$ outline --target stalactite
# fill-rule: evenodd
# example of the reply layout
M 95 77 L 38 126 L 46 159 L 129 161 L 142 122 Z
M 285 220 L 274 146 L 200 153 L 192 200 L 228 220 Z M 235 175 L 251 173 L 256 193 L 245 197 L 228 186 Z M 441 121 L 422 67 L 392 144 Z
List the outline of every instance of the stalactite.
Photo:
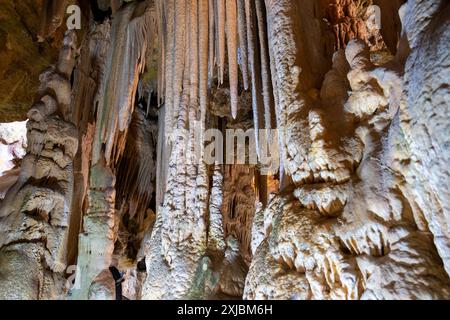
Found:
M 208 56 L 209 52 L 209 48 L 213 41 L 210 41 L 210 35 L 213 34 L 209 27 L 210 15 L 209 0 L 199 0 L 199 55 L 200 93 L 200 121 L 202 124 L 205 122 L 208 103 L 208 68 L 209 66 L 208 59 L 210 59 L 212 65 L 213 58 Z
M 262 86 L 264 102 L 264 129 L 270 129 L 275 128 L 276 124 L 275 119 L 275 115 L 273 95 L 273 90 L 271 76 L 269 55 L 267 41 L 265 5 L 264 6 L 263 0 L 255 0 L 255 4 L 258 28 L 259 36 L 260 57 L 261 69 L 261 74 Z
M 273 35 L 269 32 L 267 32 L 267 42 L 269 53 L 270 67 L 272 86 L 273 89 L 272 92 L 274 99 L 274 108 L 276 127 L 277 129 L 280 125 L 280 121 L 279 117 L 280 113 L 278 110 L 279 103 L 278 90 L 276 90 L 277 86 L 277 78 L 275 62 L 274 54 L 273 49 L 271 45 L 269 45 L 272 41 L 272 39 Z M 269 19 L 271 18 L 266 14 L 266 24 L 269 25 L 272 23 Z M 282 167 L 282 164 L 279 166 Z
M 242 74 L 244 87 L 245 90 L 248 90 L 249 86 L 248 71 L 248 56 L 247 33 L 246 19 L 245 8 L 245 4 L 244 0 L 237 0 L 237 9 L 238 29 L 240 53 Z
M 175 58 L 175 9 L 175 0 L 168 0 L 167 2 L 159 1 L 164 8 L 160 20 L 166 21 L 166 31 L 164 40 L 165 42 L 165 52 L 166 56 L 165 60 L 164 82 L 163 80 L 165 91 L 164 97 L 165 119 L 165 125 L 166 137 L 171 135 L 173 128 L 173 116 L 174 112 L 173 89 L 174 70 Z M 167 161 L 163 162 L 167 164 Z
M 159 48 L 160 52 L 159 56 L 158 77 L 157 81 L 158 81 L 157 91 L 158 97 L 158 105 L 162 105 L 165 91 L 165 84 L 166 60 L 166 45 L 167 25 L 165 3 L 167 2 L 157 1 L 155 3 L 156 8 L 158 25 L 159 35 L 158 39 L 159 41 Z
M 237 116 L 238 106 L 238 66 L 237 62 L 238 56 L 238 51 L 237 18 L 237 13 L 236 0 L 226 0 L 226 14 L 227 36 L 228 58 L 229 77 L 230 87 L 231 111 L 232 116 L 235 120 Z
M 189 100 L 190 110 L 194 111 L 193 118 L 191 115 L 190 120 L 196 120 L 196 116 L 195 111 L 199 103 L 199 73 L 200 75 L 199 63 L 200 57 L 202 62 L 204 61 L 203 58 L 199 53 L 199 44 L 204 40 L 199 37 L 200 28 L 199 27 L 199 13 L 198 0 L 190 0 L 190 4 L 188 4 L 188 11 L 190 12 L 189 23 L 187 24 L 191 27 L 188 30 L 188 48 L 189 61 L 189 65 L 190 69 L 188 73 L 190 77 L 188 85 L 190 89 L 189 96 L 190 94 L 190 102 Z M 206 17 L 200 16 L 200 20 Z M 201 48 L 204 49 L 204 44 Z
M 159 74 L 162 76 L 161 87 L 165 89 L 164 96 L 164 104 L 159 113 L 160 121 L 159 131 L 160 138 L 158 144 L 158 170 L 157 179 L 158 183 L 157 198 L 157 206 L 162 205 L 164 198 L 168 168 L 168 156 L 171 151 L 171 141 L 167 138 L 172 134 L 174 125 L 173 120 L 174 113 L 173 86 L 174 65 L 175 27 L 175 0 L 169 0 L 167 1 L 158 1 L 158 5 L 161 9 L 159 21 L 162 21 L 164 34 L 161 34 L 164 42 L 164 70 Z
M 223 84 L 224 75 L 225 61 L 226 31 L 226 13 L 225 0 L 217 0 L 217 4 L 218 26 L 218 49 L 219 71 L 219 80 L 220 84 Z
M 153 10 L 147 8 L 143 15 L 138 17 L 133 17 L 135 6 L 128 6 L 117 14 L 112 27 L 111 46 L 102 90 L 98 98 L 98 103 L 101 107 L 98 114 L 99 124 L 96 130 L 96 137 L 93 152 L 93 163 L 99 162 L 102 147 L 105 143 L 105 156 L 107 164 L 117 162 L 125 145 L 127 128 L 131 120 L 131 114 L 134 109 L 134 105 L 139 76 L 144 71 L 148 38 L 152 33 L 152 18 Z
M 256 149 L 259 153 L 259 140 L 258 129 L 264 129 L 264 111 L 263 100 L 260 93 L 262 90 L 261 83 L 258 48 L 257 44 L 257 26 L 254 2 L 250 0 L 245 0 L 245 6 L 247 30 L 247 38 L 249 55 L 248 56 L 251 74 L 252 90 L 252 100 L 253 118 L 255 134 Z
M 219 0 L 213 0 L 214 2 L 214 54 L 215 58 L 213 62 L 212 69 L 213 73 L 215 70 L 217 73 L 217 80 L 218 84 L 221 84 L 220 79 L 221 79 L 220 72 L 220 43 L 219 45 L 220 38 L 219 11 L 218 2 Z M 211 82 L 214 79 L 210 79 Z
M 174 119 L 178 119 L 178 114 L 182 108 L 180 107 L 183 88 L 183 78 L 185 69 L 186 61 L 185 57 L 186 53 L 186 29 L 186 24 L 187 18 L 186 14 L 187 8 L 187 0 L 175 0 L 174 28 L 174 43 L 173 78 L 172 82 L 173 90 L 173 101 Z M 175 127 L 179 129 L 179 123 L 174 122 Z
M 208 85 L 211 86 L 211 82 L 214 76 L 214 70 L 216 62 L 216 33 L 217 25 L 215 24 L 217 11 L 215 5 L 215 0 L 209 0 L 209 45 L 208 72 L 208 76 L 209 80 Z
M 291 19 L 281 19 L 287 16 L 292 9 L 292 5 L 287 1 L 283 1 L 283 3 L 277 4 L 270 0 L 266 0 L 268 27 L 271 31 L 269 35 L 271 52 L 273 53 L 274 69 L 273 74 L 277 76 L 274 81 L 278 85 L 275 89 L 275 96 L 278 96 L 278 105 L 277 109 L 278 127 L 280 129 L 284 129 L 286 125 L 287 116 L 287 110 L 290 105 L 297 105 L 296 101 L 298 97 L 297 88 L 299 82 L 298 75 L 299 70 L 295 67 L 295 57 L 297 56 L 296 47 L 291 43 L 295 43 L 295 37 L 294 30 L 292 26 L 293 22 Z M 279 138 L 280 144 L 280 180 L 284 182 L 284 170 L 287 164 L 286 161 L 287 156 L 286 149 L 286 138 L 282 130 L 280 130 Z

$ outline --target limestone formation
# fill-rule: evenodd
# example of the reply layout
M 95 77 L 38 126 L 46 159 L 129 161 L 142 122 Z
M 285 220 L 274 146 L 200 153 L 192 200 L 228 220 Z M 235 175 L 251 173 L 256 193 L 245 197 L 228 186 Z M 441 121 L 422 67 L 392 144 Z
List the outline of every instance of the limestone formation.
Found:
M 13 88 L 6 93 L 0 90 L 1 121 L 21 120 L 26 139 L 15 123 L 0 125 L 0 299 L 138 300 L 143 299 L 297 299 L 301 300 L 450 299 L 450 124 L 450 3 L 446 0 L 162 0 L 26 1 L 19 5 L 4 1 L 0 6 L 0 82 Z M 67 30 L 65 11 L 68 5 L 79 5 L 82 15 L 82 30 Z M 37 68 L 45 60 L 56 62 L 36 74 L 27 54 L 12 56 L 28 46 L 28 41 L 41 48 L 34 64 Z M 13 87 L 24 70 L 33 77 L 26 91 Z M 15 100 L 19 106 L 28 103 L 28 114 L 10 107 Z M 40 11 L 40 19 L 25 16 L 31 7 Z M 4 13 L 16 12 L 6 24 Z M 17 36 L 26 28 L 27 41 Z
M 70 215 L 70 204 L 72 199 L 73 181 L 73 159 L 78 149 L 77 130 L 73 124 L 64 120 L 67 115 L 67 105 L 70 101 L 70 91 L 58 90 L 58 88 L 70 87 L 70 72 L 58 73 L 65 65 L 72 65 L 75 58 L 76 37 L 73 32 L 67 31 L 64 41 L 64 50 L 68 50 L 67 54 L 61 56 L 56 65 L 45 71 L 40 78 L 41 84 L 36 104 L 32 108 L 30 114 L 39 113 L 39 117 L 31 117 L 27 125 L 27 153 L 21 164 L 21 171 L 16 182 L 9 190 L 1 205 L 0 223 L 1 227 L 0 248 L 1 273 L 0 280 L 0 299 L 56 299 L 65 297 L 67 258 L 66 252 Z M 56 108 L 44 108 L 45 112 L 37 111 L 38 106 L 45 105 L 45 101 L 54 104 Z M 45 88 L 54 88 L 53 95 L 44 95 Z

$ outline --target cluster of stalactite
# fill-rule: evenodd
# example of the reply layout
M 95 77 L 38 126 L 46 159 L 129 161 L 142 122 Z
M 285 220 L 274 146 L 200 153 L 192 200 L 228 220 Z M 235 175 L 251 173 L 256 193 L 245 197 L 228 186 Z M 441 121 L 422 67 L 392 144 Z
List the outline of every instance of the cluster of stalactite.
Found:
M 196 0 L 190 1 L 183 0 L 179 1 L 156 1 L 162 33 L 160 47 L 162 52 L 161 56 L 158 92 L 164 98 L 165 108 L 165 129 L 169 134 L 177 125 L 176 118 L 183 95 L 183 88 L 189 87 L 193 90 L 188 93 L 190 105 L 199 105 L 199 113 L 196 119 L 204 123 L 208 105 L 209 95 L 212 84 L 218 79 L 218 85 L 223 85 L 227 75 L 230 90 L 231 108 L 231 115 L 235 119 L 238 113 L 240 92 L 251 88 L 255 129 L 261 128 L 274 128 L 276 124 L 273 93 L 270 72 L 270 59 L 267 38 L 267 29 L 265 3 L 261 0 L 254 1 L 236 0 Z
M 76 3 L 82 7 L 85 30 L 68 32 L 62 47 L 58 64 L 42 73 L 37 99 L 29 113 L 28 153 L 23 161 L 19 178 L 2 203 L 2 226 L 5 230 L 5 237 L 0 238 L 2 251 L 0 258 L 5 273 L 22 263 L 25 276 L 21 279 L 7 274 L 1 281 L 2 296 L 13 298 L 35 298 L 52 299 L 69 297 L 73 299 L 108 299 L 116 297 L 114 276 L 110 271 L 111 265 L 126 272 L 136 268 L 140 243 L 153 224 L 155 207 L 154 189 L 156 168 L 157 113 L 151 109 L 151 84 L 143 83 L 154 48 L 158 34 L 154 2 L 150 1 L 127 3 L 113 1 L 114 20 L 109 18 L 108 5 L 94 1 L 87 5 L 85 1 L 50 1 L 43 2 L 42 27 L 38 37 L 39 41 L 53 37 L 58 28 L 65 28 L 63 21 L 67 5 Z M 83 37 L 79 48 L 75 41 L 77 32 Z M 74 270 L 73 265 L 77 265 L 75 283 L 71 283 Z M 16 227 L 24 221 L 21 229 Z
M 153 246 L 147 258 L 149 269 L 158 271 L 148 275 L 144 288 L 149 298 L 179 298 L 190 295 L 192 283 L 196 281 L 205 256 L 209 259 L 226 255 L 224 246 L 217 252 L 209 253 L 209 241 L 208 222 L 213 223 L 213 213 L 207 209 L 216 207 L 210 184 L 213 170 L 203 162 L 191 164 L 186 163 L 186 155 L 193 147 L 175 139 L 169 139 L 178 129 L 188 130 L 192 142 L 195 137 L 194 127 L 199 126 L 201 136 L 203 130 L 219 124 L 244 121 L 249 105 L 241 106 L 246 91 L 251 91 L 253 112 L 248 120 L 253 119 L 255 129 L 272 128 L 276 126 L 274 103 L 270 73 L 270 61 L 268 47 L 264 1 L 224 0 L 173 1 L 155 1 L 159 16 L 160 38 L 160 63 L 157 89 L 163 109 L 160 113 L 160 130 L 163 138 L 159 146 L 157 178 L 157 204 L 161 209 L 155 224 Z M 248 255 L 253 203 L 240 191 L 235 195 L 226 196 L 223 191 L 217 195 L 223 198 L 222 210 L 230 213 L 223 215 L 222 239 L 230 235 L 238 238 L 244 256 Z M 223 110 L 217 119 L 217 113 L 210 109 L 214 85 L 229 87 L 228 110 Z M 245 183 L 232 177 L 240 175 L 240 171 L 233 166 L 230 170 L 236 173 L 226 174 L 221 168 L 225 189 L 233 189 L 233 184 Z M 253 173 L 249 173 L 245 189 L 252 188 Z M 163 282 L 161 273 L 171 275 Z M 214 273 L 220 273 L 215 266 L 210 265 Z
M 107 20 L 100 24 L 94 24 L 93 31 L 87 38 L 91 53 L 86 55 L 91 61 L 85 62 L 98 67 L 96 77 L 95 86 L 89 85 L 93 77 L 80 72 L 80 86 L 86 89 L 77 92 L 80 96 L 80 105 L 74 106 L 78 110 L 88 109 L 92 115 L 84 120 L 87 141 L 90 145 L 87 150 L 81 150 L 81 166 L 87 166 L 83 172 L 83 178 L 88 177 L 80 194 L 85 200 L 88 206 L 84 210 L 78 245 L 77 263 L 78 267 L 76 285 L 69 295 L 75 299 L 98 299 L 115 297 L 114 280 L 108 268 L 113 265 L 126 271 L 131 259 L 133 264 L 140 246 L 135 243 L 142 241 L 144 230 L 141 228 L 149 228 L 154 214 L 150 208 L 153 195 L 153 187 L 155 176 L 154 153 L 157 128 L 149 118 L 148 105 L 144 106 L 139 84 L 141 76 L 147 66 L 147 52 L 150 52 L 150 36 L 157 36 L 153 2 L 132 3 L 115 14 L 113 21 Z M 80 116 L 87 116 L 81 111 Z

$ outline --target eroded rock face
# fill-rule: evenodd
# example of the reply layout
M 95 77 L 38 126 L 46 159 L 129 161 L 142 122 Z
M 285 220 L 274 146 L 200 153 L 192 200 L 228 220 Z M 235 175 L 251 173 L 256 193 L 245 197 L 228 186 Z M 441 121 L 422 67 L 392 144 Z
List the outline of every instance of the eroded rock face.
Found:
M 68 114 L 64 106 L 70 98 L 70 92 L 56 90 L 58 94 L 37 96 L 42 98 L 31 109 L 30 120 L 27 124 L 27 153 L 21 164 L 21 171 L 16 183 L 10 189 L 0 208 L 0 260 L 2 266 L 0 280 L 0 298 L 5 299 L 61 299 L 64 295 L 66 283 L 65 272 L 67 265 L 67 238 L 70 219 L 70 203 L 72 195 L 73 172 L 72 163 L 78 147 L 77 131 L 73 124 L 63 119 Z M 45 73 L 49 77 L 41 77 L 41 88 L 51 85 L 57 88 L 70 86 L 70 71 L 59 73 L 55 70 L 61 70 L 68 65 L 73 67 L 73 61 L 75 57 L 76 37 L 74 33 L 68 31 L 64 40 L 66 54 L 61 56 L 57 64 Z M 46 103 L 54 106 L 54 108 L 45 107 Z M 45 81 L 49 78 L 54 78 L 49 82 Z M 17 274 L 12 270 L 21 270 Z

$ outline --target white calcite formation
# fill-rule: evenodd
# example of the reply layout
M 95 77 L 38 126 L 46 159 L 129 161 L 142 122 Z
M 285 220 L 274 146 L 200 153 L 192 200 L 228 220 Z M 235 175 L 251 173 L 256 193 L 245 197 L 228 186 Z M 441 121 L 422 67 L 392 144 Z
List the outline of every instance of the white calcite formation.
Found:
M 450 124 L 450 4 L 445 0 L 385 0 L 372 1 L 356 0 L 145 0 L 141 1 L 97 0 L 84 7 L 82 32 L 66 31 L 57 63 L 42 72 L 34 103 L 28 113 L 26 150 L 24 136 L 0 124 L 0 193 L 6 193 L 0 204 L 0 299 L 352 299 L 450 299 Z M 191 159 L 192 152 L 205 155 L 212 141 L 203 141 L 206 129 L 216 129 L 226 137 L 226 130 L 273 129 L 267 137 L 277 138 L 270 151 L 277 165 L 268 173 L 263 163 L 225 163 L 218 156 L 214 163 Z M 53 6 L 49 0 L 43 9 L 43 24 L 38 37 L 40 41 L 61 33 L 65 26 L 61 19 L 65 1 Z M 257 130 L 243 158 L 248 161 L 256 153 L 261 161 L 267 148 Z M 226 145 L 215 154 L 230 155 Z
M 402 10 L 404 30 L 402 41 L 407 41 L 411 51 L 405 65 L 401 65 L 401 50 L 395 59 L 386 65 L 376 66 L 371 63 L 369 50 L 362 41 L 351 41 L 344 52 L 339 50 L 334 56 L 332 70 L 326 75 L 320 94 L 311 98 L 293 88 L 287 97 L 299 97 L 287 105 L 286 156 L 287 167 L 292 173 L 293 186 L 275 197 L 261 215 L 266 220 L 254 224 L 255 233 L 261 234 L 247 278 L 244 299 L 449 299 L 450 289 L 447 269 L 448 251 L 446 189 L 434 191 L 448 184 L 447 164 L 448 126 L 448 74 L 444 61 L 449 61 L 449 54 L 445 44 L 448 40 L 448 17 L 437 13 L 440 1 L 409 1 Z M 284 34 L 275 34 L 274 38 L 284 38 Z

